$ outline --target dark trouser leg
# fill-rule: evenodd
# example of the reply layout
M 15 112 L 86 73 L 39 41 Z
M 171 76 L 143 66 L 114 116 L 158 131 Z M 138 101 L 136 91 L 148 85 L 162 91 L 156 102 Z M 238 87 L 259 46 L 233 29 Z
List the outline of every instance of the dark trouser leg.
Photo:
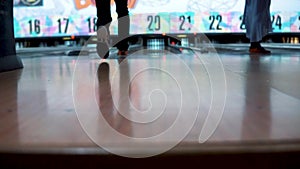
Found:
M 97 26 L 99 29 L 99 26 L 106 26 L 106 27 L 109 32 L 109 26 L 112 20 L 111 15 L 110 0 L 96 0 L 97 16 L 98 20 L 97 18 Z
M 126 0 L 115 0 L 116 6 L 116 11 L 118 15 L 118 42 L 117 47 L 119 50 L 123 50 L 127 51 L 129 46 L 128 41 L 130 24 L 129 13 L 127 5 L 128 5 L 128 1 Z
M 100 57 L 105 59 L 106 58 L 109 56 L 109 44 L 107 40 L 108 40 L 109 32 L 109 27 L 112 20 L 111 16 L 110 1 L 111 0 L 96 0 L 97 16 L 98 20 L 97 21 L 97 26 L 98 30 L 97 31 L 97 35 L 98 41 L 96 49 L 97 49 L 97 52 Z M 102 26 L 105 26 L 107 30 L 108 36 L 103 28 L 101 29 L 98 28 Z

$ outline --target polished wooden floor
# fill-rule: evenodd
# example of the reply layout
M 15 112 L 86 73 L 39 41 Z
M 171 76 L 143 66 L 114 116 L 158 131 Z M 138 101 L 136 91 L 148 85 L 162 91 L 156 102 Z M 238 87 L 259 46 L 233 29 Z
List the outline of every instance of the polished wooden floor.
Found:
M 296 159 L 299 159 L 300 143 L 300 49 L 272 49 L 272 55 L 266 56 L 254 56 L 248 54 L 246 48 L 228 46 L 231 50 L 218 46 L 217 53 L 213 51 L 195 51 L 185 50 L 180 54 L 162 50 L 138 50 L 126 58 L 101 60 L 93 53 L 87 56 L 67 56 L 52 50 L 45 52 L 33 49 L 19 54 L 24 64 L 24 69 L 0 73 L 0 154 L 82 154 L 99 155 L 109 153 L 100 148 L 98 144 L 126 155 L 139 152 L 141 156 L 146 155 L 166 144 L 176 144 L 179 138 L 183 140 L 177 145 L 163 155 L 174 154 L 185 155 L 192 154 L 271 153 L 297 153 Z M 138 138 L 135 143 L 127 139 L 120 139 L 104 126 L 109 127 L 126 138 Z M 165 137 L 158 137 L 150 141 L 141 141 L 167 132 L 171 132 Z M 204 131 L 204 136 L 204 143 L 199 142 L 200 133 Z M 96 110 L 101 113 L 102 120 L 92 112 Z M 108 125 L 103 124 L 104 119 Z

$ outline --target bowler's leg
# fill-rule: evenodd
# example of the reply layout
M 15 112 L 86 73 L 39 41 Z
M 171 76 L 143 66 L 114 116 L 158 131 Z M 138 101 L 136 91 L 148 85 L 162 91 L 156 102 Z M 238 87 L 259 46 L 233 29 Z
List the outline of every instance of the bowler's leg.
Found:
M 118 53 L 121 55 L 127 54 L 127 51 L 129 46 L 128 42 L 130 23 L 128 7 L 128 1 L 126 0 L 115 0 L 116 6 L 116 11 L 118 15 L 118 41 L 117 48 L 118 48 L 120 52 Z
M 97 16 L 98 20 L 97 21 L 97 27 L 102 26 L 109 26 L 110 22 L 112 21 L 111 12 L 110 4 L 110 0 L 96 0 Z
M 98 55 L 102 58 L 107 58 L 109 55 L 109 26 L 112 20 L 111 15 L 110 0 L 96 0 L 97 16 L 98 20 L 97 21 L 97 41 L 98 39 L 97 46 L 97 51 Z

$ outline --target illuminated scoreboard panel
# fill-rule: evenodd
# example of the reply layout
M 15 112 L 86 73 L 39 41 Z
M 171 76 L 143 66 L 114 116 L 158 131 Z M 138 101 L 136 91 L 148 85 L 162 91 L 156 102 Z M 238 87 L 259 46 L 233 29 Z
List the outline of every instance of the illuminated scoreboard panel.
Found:
M 212 12 L 208 13 L 195 13 L 188 12 L 184 13 L 161 13 L 135 14 L 130 16 L 131 19 L 130 32 L 132 34 L 173 33 L 223 33 L 230 32 L 237 33 L 246 31 L 243 24 L 242 26 L 242 14 L 237 12 L 225 13 Z M 27 17 L 17 20 L 15 18 L 15 37 L 37 37 L 52 36 L 91 35 L 95 34 L 97 17 L 93 16 L 79 16 L 76 15 L 72 16 L 55 16 Z M 300 12 L 285 13 L 277 12 L 271 13 L 271 19 L 273 26 L 273 32 L 300 32 Z M 110 29 L 112 34 L 117 34 L 117 22 L 113 22 Z
M 210 5 L 210 8 L 200 9 L 191 9 L 191 7 L 183 9 L 179 6 L 184 3 L 188 5 L 194 0 L 181 0 L 182 3 L 178 4 L 179 0 L 140 0 L 134 9 L 130 9 L 130 17 L 131 21 L 130 28 L 130 34 L 180 34 L 184 33 L 188 34 L 199 33 L 238 33 L 245 32 L 245 27 L 242 23 L 244 3 L 236 0 L 194 1 L 198 3 L 203 1 Z M 26 37 L 49 37 L 72 36 L 78 36 L 95 35 L 96 31 L 96 25 L 97 19 L 95 15 L 96 11 L 95 6 L 92 5 L 85 9 L 78 9 L 71 5 L 75 0 L 66 0 L 62 1 L 56 0 L 44 0 L 43 3 L 39 3 L 40 6 L 34 7 L 15 7 L 14 21 L 15 29 L 15 35 L 17 38 Z M 294 3 L 289 6 L 285 6 L 281 9 L 280 3 L 277 10 L 271 10 L 271 19 L 273 27 L 273 32 L 300 32 L 300 0 L 288 0 Z M 113 20 L 110 29 L 111 34 L 117 34 L 117 14 L 112 12 Z M 222 3 L 231 4 L 230 8 L 224 9 L 218 6 L 212 6 L 211 2 L 217 2 Z M 53 2 L 62 3 L 56 6 L 52 4 Z M 159 3 L 161 8 L 152 4 Z M 273 0 L 272 3 L 277 1 Z M 168 5 L 171 4 L 172 8 Z

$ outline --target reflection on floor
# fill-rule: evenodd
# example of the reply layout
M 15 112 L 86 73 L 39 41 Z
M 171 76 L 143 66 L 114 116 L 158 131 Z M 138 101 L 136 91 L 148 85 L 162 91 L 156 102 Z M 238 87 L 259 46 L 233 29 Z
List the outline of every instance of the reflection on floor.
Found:
M 129 157 L 145 157 L 163 153 L 162 157 L 167 162 L 188 154 L 192 157 L 185 162 L 196 162 L 201 156 L 206 166 L 223 166 L 219 163 L 207 164 L 216 160 L 223 162 L 234 159 L 243 166 L 248 161 L 241 157 L 246 157 L 250 162 L 249 167 L 265 166 L 294 167 L 299 158 L 300 142 L 300 50 L 272 48 L 272 54 L 267 56 L 249 55 L 245 46 L 220 45 L 216 47 L 217 51 L 211 50 L 183 50 L 180 55 L 166 50 L 151 50 L 143 49 L 135 51 L 125 58 L 101 60 L 94 53 L 77 57 L 58 54 L 35 52 L 35 50 L 20 54 L 24 64 L 24 69 L 0 74 L 0 159 L 8 159 L 7 165 L 13 165 L 12 159 L 18 159 L 24 166 L 29 157 L 37 157 L 33 154 L 80 154 L 99 155 L 105 160 L 107 152 Z M 257 164 L 251 162 L 261 158 L 265 159 Z M 19 153 L 32 155 L 17 158 Z M 127 164 L 123 158 L 113 157 Z M 222 158 L 217 158 L 217 154 L 223 154 Z M 82 163 L 91 161 L 83 159 Z M 153 158 L 159 160 L 160 155 Z M 116 57 L 113 53 L 112 58 Z

